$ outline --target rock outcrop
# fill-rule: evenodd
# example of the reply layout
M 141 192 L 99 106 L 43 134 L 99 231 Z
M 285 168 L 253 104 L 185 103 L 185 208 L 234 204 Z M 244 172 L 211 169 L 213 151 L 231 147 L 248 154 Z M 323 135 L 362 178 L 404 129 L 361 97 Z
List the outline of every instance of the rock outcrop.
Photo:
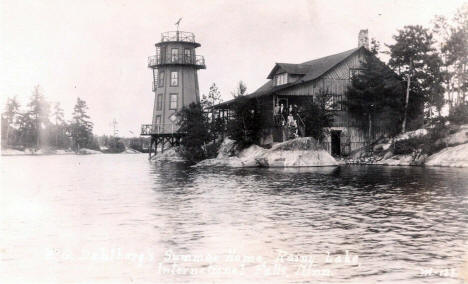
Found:
M 304 137 L 291 140 L 274 145 L 273 147 L 265 152 L 260 156 L 255 159 L 260 167 L 302 167 L 325 166 L 334 166 L 338 165 L 337 161 L 326 151 L 323 149 L 315 139 L 308 137 Z
M 177 147 L 173 147 L 163 151 L 165 152 L 160 152 L 155 155 L 152 158 L 151 156 L 151 160 L 156 161 L 166 161 L 181 162 L 186 160 L 180 155 L 180 154 Z
M 243 150 L 236 156 L 227 156 L 229 152 L 232 155 L 232 146 L 228 152 L 226 147 L 215 159 L 209 159 L 202 161 L 194 166 L 199 167 L 211 166 L 228 167 L 303 167 L 326 166 L 333 166 L 338 165 L 336 161 L 328 152 L 323 149 L 315 139 L 308 137 L 304 138 L 298 138 L 274 145 L 271 149 L 267 149 L 254 145 Z M 224 143 L 222 145 L 228 146 L 232 142 Z
M 425 162 L 425 166 L 432 166 L 455 167 L 468 167 L 468 144 L 465 143 L 457 146 L 445 148 L 439 152 L 432 155 L 427 158 Z

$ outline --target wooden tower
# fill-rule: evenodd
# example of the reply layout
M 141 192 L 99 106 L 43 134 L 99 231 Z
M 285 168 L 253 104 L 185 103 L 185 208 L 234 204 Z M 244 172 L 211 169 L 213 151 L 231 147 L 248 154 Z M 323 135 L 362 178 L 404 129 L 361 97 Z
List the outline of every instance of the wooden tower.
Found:
M 151 125 L 142 125 L 142 129 L 141 134 L 151 136 L 150 157 L 152 150 L 156 151 L 158 143 L 161 147 L 168 143 L 172 146 L 178 144 L 183 134 L 177 132 L 178 128 L 177 113 L 183 107 L 195 102 L 200 103 L 197 70 L 206 68 L 205 64 L 204 57 L 196 54 L 196 48 L 202 46 L 196 42 L 194 34 L 177 30 L 177 31 L 166 32 L 161 34 L 161 41 L 155 44 L 156 50 L 156 54 L 148 58 L 148 67 L 153 71 L 153 83 L 154 101 L 152 123 Z

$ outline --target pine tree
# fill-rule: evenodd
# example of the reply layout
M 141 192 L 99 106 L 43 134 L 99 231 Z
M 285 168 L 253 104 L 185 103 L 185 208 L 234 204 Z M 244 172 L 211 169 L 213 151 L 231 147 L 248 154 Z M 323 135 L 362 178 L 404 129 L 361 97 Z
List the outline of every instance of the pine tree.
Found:
M 93 143 L 93 136 L 92 132 L 93 128 L 93 125 L 87 112 L 88 108 L 85 101 L 78 97 L 72 115 L 72 121 L 70 126 L 71 128 L 71 134 L 73 141 L 73 146 L 75 151 L 79 151 L 80 148 L 85 147 Z
M 234 99 L 239 98 L 237 97 L 244 96 L 246 93 L 247 95 L 247 88 L 246 84 L 242 81 L 239 81 L 237 86 L 235 90 L 236 91 L 231 92 L 232 95 Z
M 183 107 L 178 113 L 179 119 L 179 127 L 178 132 L 185 134 L 181 142 L 181 153 L 183 157 L 190 161 L 195 162 L 199 161 L 207 157 L 206 144 L 210 141 L 209 124 L 208 120 L 201 105 L 193 103 L 187 107 Z
M 347 88 L 346 99 L 342 103 L 354 119 L 360 124 L 368 129 L 368 136 L 372 138 L 373 126 L 377 119 L 382 127 L 396 131 L 401 116 L 402 106 L 402 97 L 403 91 L 401 82 L 393 72 L 389 68 L 376 58 L 372 56 L 368 56 L 366 61 L 362 65 L 363 69 L 357 74 L 352 79 L 351 85 Z
M 48 128 L 50 124 L 49 116 L 50 112 L 50 105 L 45 99 L 41 92 L 39 85 L 35 85 L 30 101 L 28 105 L 29 109 L 29 115 L 24 119 L 31 119 L 33 128 L 32 133 L 36 141 L 36 148 L 38 148 L 47 141 Z
M 406 86 L 404 112 L 402 123 L 402 132 L 406 132 L 408 118 L 412 114 L 418 114 L 420 107 L 425 105 L 429 115 L 433 114 L 431 113 L 432 107 L 436 107 L 440 111 L 443 104 L 443 72 L 439 69 L 442 65 L 442 61 L 434 46 L 433 34 L 427 29 L 419 25 L 413 26 L 406 26 L 395 35 L 393 37 L 395 43 L 387 46 L 390 50 L 390 55 L 389 66 L 393 68 L 401 77 L 406 79 Z
M 10 134 L 14 128 L 17 123 L 17 119 L 19 114 L 19 108 L 20 106 L 15 96 L 14 98 L 9 98 L 8 97 L 6 106 L 5 111 L 2 116 L 5 122 L 5 126 L 2 126 L 2 130 L 6 129 L 5 130 L 4 136 L 2 132 L 2 137 L 6 137 L 5 138 L 5 147 L 8 147 L 10 138 Z
M 208 117 L 209 123 L 210 140 L 215 141 L 218 136 L 224 129 L 224 121 L 220 118 L 215 116 L 215 110 L 213 106 L 222 102 L 221 94 L 218 88 L 214 82 L 210 87 L 209 91 L 208 96 L 203 95 L 201 103 L 201 106 L 205 113 L 209 115 Z
M 54 133 L 54 137 L 55 137 L 53 142 L 55 146 L 56 147 L 60 148 L 64 148 L 67 146 L 68 142 L 68 138 L 65 134 L 66 128 L 67 126 L 64 119 L 64 113 L 62 108 L 61 107 L 59 102 L 55 102 L 53 109 L 52 116 L 54 120 L 54 127 L 53 129 Z
M 436 16 L 434 21 L 433 30 L 435 35 L 437 35 L 440 48 L 439 47 L 445 69 L 447 73 L 444 81 L 446 90 L 448 95 L 448 100 L 450 111 L 459 104 L 463 104 L 468 96 L 468 36 L 468 4 L 465 3 L 457 12 L 450 23 L 444 16 Z

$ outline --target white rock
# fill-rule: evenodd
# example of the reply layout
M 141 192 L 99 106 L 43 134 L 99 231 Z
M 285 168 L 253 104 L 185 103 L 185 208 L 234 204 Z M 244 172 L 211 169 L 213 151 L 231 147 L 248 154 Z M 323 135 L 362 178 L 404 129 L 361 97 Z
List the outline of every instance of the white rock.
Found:
M 394 141 L 406 140 L 411 138 L 422 137 L 428 134 L 428 131 L 425 129 L 417 129 L 417 130 L 405 132 L 405 133 L 400 134 L 394 138 Z
M 257 162 L 262 166 L 269 167 L 301 167 L 324 166 L 334 166 L 339 164 L 336 161 L 329 153 L 324 150 L 299 150 L 277 151 L 268 151 L 263 155 L 261 157 L 257 158 Z
M 185 161 L 183 157 L 179 154 L 176 147 L 175 147 L 164 150 L 163 152 L 159 152 L 154 156 L 152 156 L 151 160 L 160 161 L 175 161 L 173 162 Z
M 81 148 L 78 153 L 79 154 L 101 154 L 102 152 L 94 150 L 93 150 L 86 148 Z
M 12 155 L 26 155 L 29 153 L 26 153 L 23 151 L 12 149 L 2 149 L 1 151 L 1 155 L 7 156 Z
M 447 145 L 450 146 L 460 145 L 461 144 L 468 143 L 468 130 L 463 128 L 460 129 L 460 130 L 455 133 L 450 135 L 446 138 L 444 139 Z
M 426 159 L 425 164 L 427 166 L 433 166 L 456 167 L 468 167 L 468 144 L 464 144 L 453 147 L 449 147 L 442 150 L 441 151 L 430 156 Z
M 320 146 L 315 139 L 306 137 L 307 138 L 299 138 L 276 144 L 270 149 L 265 149 L 256 145 L 253 145 L 246 149 L 240 152 L 238 157 L 225 157 L 223 153 L 221 158 L 212 159 L 202 161 L 196 165 L 197 167 L 208 166 L 243 167 L 303 167 L 326 166 L 336 166 L 338 163 L 331 155 Z
M 217 158 L 221 159 L 222 158 L 232 157 L 234 153 L 235 149 L 235 141 L 230 139 L 227 137 L 225 137 L 219 148 Z

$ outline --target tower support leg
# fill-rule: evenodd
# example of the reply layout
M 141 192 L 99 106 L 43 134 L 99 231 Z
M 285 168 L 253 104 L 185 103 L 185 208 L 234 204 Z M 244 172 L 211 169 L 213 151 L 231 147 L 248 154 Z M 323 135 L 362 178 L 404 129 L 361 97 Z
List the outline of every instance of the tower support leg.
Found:
M 152 155 L 152 151 L 154 140 L 154 139 L 155 138 L 151 137 L 150 143 L 149 152 L 148 150 L 149 155 L 148 159 L 150 160 Z

